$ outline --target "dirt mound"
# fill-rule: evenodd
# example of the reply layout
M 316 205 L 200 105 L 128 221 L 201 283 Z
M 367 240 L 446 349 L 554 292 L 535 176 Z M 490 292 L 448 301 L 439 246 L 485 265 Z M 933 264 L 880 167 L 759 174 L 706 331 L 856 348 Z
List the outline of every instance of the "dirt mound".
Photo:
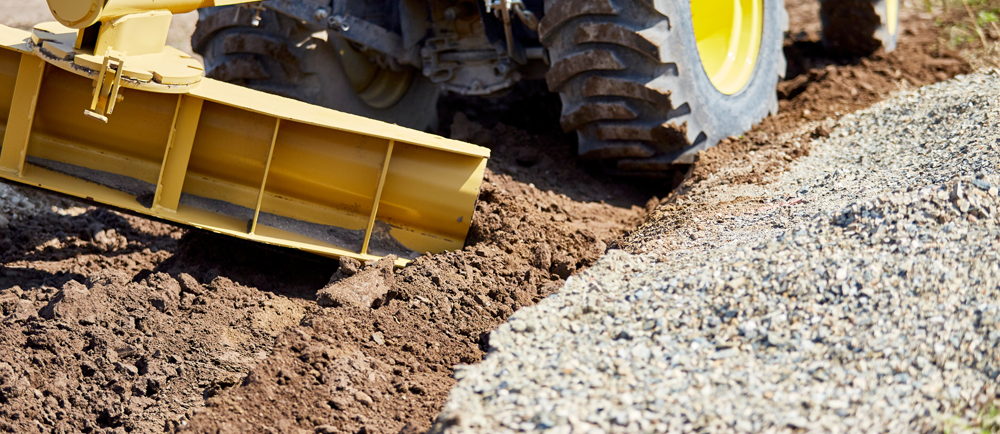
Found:
M 553 292 L 568 275 L 591 264 L 611 242 L 639 223 L 646 210 L 639 206 L 613 206 L 598 200 L 605 198 L 620 202 L 643 197 L 624 183 L 609 182 L 559 163 L 557 156 L 572 152 L 571 145 L 552 139 L 532 163 L 517 158 L 538 136 L 502 122 L 486 127 L 470 120 L 466 125 L 485 137 L 496 137 L 497 156 L 491 167 L 515 173 L 529 184 L 488 170 L 466 250 L 421 257 L 402 270 L 336 261 L 178 227 L 66 200 L 53 210 L 11 221 L 0 239 L 0 289 L 3 329 L 0 335 L 0 423 L 17 432 L 56 429 L 83 431 L 110 429 L 143 432 L 182 429 L 201 431 L 225 428 L 233 431 L 324 427 L 327 432 L 396 432 L 409 424 L 412 430 L 427 428 L 448 395 L 454 366 L 482 359 L 487 334 L 515 310 Z M 384 288 L 363 303 L 316 303 L 318 295 L 342 293 L 350 280 L 367 276 Z M 570 184 L 568 176 L 583 178 L 574 184 L 583 201 L 537 187 L 529 181 Z
M 639 222 L 643 208 L 618 209 L 601 203 L 582 203 L 514 181 L 510 176 L 487 173 L 468 246 L 460 251 L 420 257 L 387 279 L 377 263 L 344 273 L 352 276 L 331 285 L 352 285 L 352 279 L 390 281 L 389 288 L 373 308 L 348 302 L 307 314 L 300 325 L 282 334 L 270 356 L 253 369 L 241 385 L 208 400 L 206 409 L 197 412 L 187 429 L 198 432 L 295 431 L 394 433 L 404 428 L 420 433 L 430 427 L 453 383 L 454 365 L 479 362 L 485 353 L 488 333 L 521 306 L 532 304 L 560 287 L 563 279 L 579 268 L 587 267 L 605 251 L 606 243 Z

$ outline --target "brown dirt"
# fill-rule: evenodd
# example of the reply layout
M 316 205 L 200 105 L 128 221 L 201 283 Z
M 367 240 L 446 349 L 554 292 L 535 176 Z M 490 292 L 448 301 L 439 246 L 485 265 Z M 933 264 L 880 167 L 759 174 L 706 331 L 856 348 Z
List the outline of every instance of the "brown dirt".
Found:
M 295 272 L 311 273 L 316 286 L 325 277 L 310 270 L 323 261 L 304 255 L 289 261 L 289 253 L 256 249 L 262 257 L 239 261 L 226 259 L 233 246 L 226 239 L 192 231 L 185 235 L 178 227 L 91 207 L 78 216 L 45 212 L 28 221 L 12 222 L 0 244 L 4 266 L 0 273 L 0 306 L 5 317 L 0 336 L 0 425 L 11 432 L 123 430 L 141 432 L 163 431 L 166 422 L 177 420 L 217 391 L 239 382 L 247 370 L 268 354 L 278 333 L 296 324 L 312 303 L 300 298 L 307 293 L 308 278 L 285 279 Z M 266 276 L 254 271 L 262 260 L 275 268 Z M 241 284 L 225 276 L 241 276 Z
M 419 433 L 427 429 L 448 396 L 454 365 L 479 362 L 485 353 L 488 333 L 521 306 L 532 304 L 559 288 L 563 280 L 579 268 L 587 267 L 605 251 L 605 241 L 619 236 L 623 230 L 636 225 L 644 211 L 640 208 L 619 209 L 600 203 L 582 203 L 514 181 L 510 176 L 487 173 L 468 245 L 464 250 L 420 257 L 407 267 L 386 275 L 386 267 L 372 264 L 357 271 L 345 270 L 343 278 L 321 292 L 344 293 L 337 287 L 354 288 L 361 282 L 370 287 L 387 287 L 379 298 L 367 301 L 328 303 L 337 307 L 311 311 L 298 326 L 282 334 L 269 357 L 256 366 L 241 385 L 208 400 L 205 410 L 196 413 L 189 426 L 191 432 L 243 432 L 253 430 L 291 432 L 297 430 L 329 432 L 361 432 L 394 433 L 404 429 Z
M 490 100 L 447 98 L 442 101 L 442 119 L 454 120 L 445 133 L 494 149 L 466 249 L 421 257 L 402 270 L 330 260 L 187 229 L 68 201 L 60 207 L 73 213 L 44 212 L 29 220 L 16 220 L 0 232 L 0 427 L 13 432 L 245 432 L 423 432 L 446 400 L 455 364 L 475 363 L 483 357 L 489 332 L 521 306 L 535 303 L 558 288 L 569 274 L 584 268 L 641 221 L 666 190 L 662 184 L 642 188 L 605 177 L 575 159 L 575 138 L 558 130 L 558 98 L 545 92 L 543 84 L 524 83 L 505 97 Z M 796 37 L 786 41 L 791 73 L 782 86 L 781 114 L 765 121 L 752 133 L 705 152 L 684 183 L 689 186 L 741 158 L 751 162 L 751 170 L 727 182 L 762 182 L 808 150 L 805 140 L 775 140 L 807 119 L 822 119 L 869 105 L 900 86 L 920 86 L 967 70 L 965 64 L 932 43 L 934 30 L 927 21 L 906 13 L 899 52 L 862 59 L 827 59 L 819 49 L 815 13 L 806 1 L 792 0 L 789 8 Z M 683 210 L 659 209 L 655 218 L 686 219 Z M 361 297 L 344 296 L 359 285 L 369 290 Z

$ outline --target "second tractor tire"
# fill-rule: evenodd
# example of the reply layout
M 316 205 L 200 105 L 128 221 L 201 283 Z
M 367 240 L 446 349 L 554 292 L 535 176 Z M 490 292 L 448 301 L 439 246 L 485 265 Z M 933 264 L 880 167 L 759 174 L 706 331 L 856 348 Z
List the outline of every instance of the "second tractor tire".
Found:
M 438 98 L 438 87 L 417 71 L 407 75 L 403 90 L 388 103 L 372 105 L 364 99 L 364 93 L 358 91 L 349 78 L 339 51 L 350 48 L 345 41 L 328 41 L 318 37 L 310 29 L 287 16 L 267 9 L 260 12 L 260 23 L 254 27 L 251 21 L 255 12 L 243 6 L 226 6 L 199 10 L 199 20 L 192 36 L 192 48 L 203 57 L 207 77 L 236 84 L 353 114 L 425 131 L 436 130 L 438 122 L 436 106 Z M 331 33 L 327 38 L 335 38 Z
M 825 49 L 835 54 L 845 56 L 867 56 L 883 46 L 886 52 L 892 52 L 896 47 L 899 30 L 898 20 L 899 0 L 821 0 L 820 13 L 822 28 L 822 38 Z

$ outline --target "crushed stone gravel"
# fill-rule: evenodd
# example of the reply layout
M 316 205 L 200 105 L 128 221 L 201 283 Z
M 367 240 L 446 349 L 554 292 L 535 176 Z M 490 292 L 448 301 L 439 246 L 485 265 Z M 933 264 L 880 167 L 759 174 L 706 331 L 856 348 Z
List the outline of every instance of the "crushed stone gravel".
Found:
M 712 203 L 763 203 L 750 209 L 731 206 L 669 240 L 651 238 L 635 240 L 637 254 L 612 249 L 590 269 L 569 278 L 560 292 L 517 312 L 489 338 L 489 356 L 481 363 L 456 370 L 458 382 L 435 425 L 434 432 L 532 432 L 577 433 L 634 432 L 782 432 L 800 430 L 823 432 L 927 432 L 973 426 L 996 397 L 1000 364 L 1000 260 L 1000 170 L 1000 79 L 995 71 L 972 74 L 900 94 L 869 109 L 833 121 L 830 135 L 813 140 L 810 153 L 768 185 L 719 185 L 675 199 L 674 209 Z M 645 227 L 638 234 L 657 234 Z
M 5 229 L 13 221 L 28 219 L 40 212 L 48 210 L 59 213 L 77 213 L 82 209 L 77 201 L 52 195 L 38 190 L 13 184 L 0 183 L 0 229 Z

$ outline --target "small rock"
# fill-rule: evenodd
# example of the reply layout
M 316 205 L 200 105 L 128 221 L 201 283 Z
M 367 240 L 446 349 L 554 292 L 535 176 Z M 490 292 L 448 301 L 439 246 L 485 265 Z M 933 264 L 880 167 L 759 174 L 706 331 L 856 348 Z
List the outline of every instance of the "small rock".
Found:
M 734 348 L 729 348 L 721 351 L 717 351 L 710 356 L 714 360 L 726 359 L 735 356 L 739 354 L 738 350 Z
M 820 125 L 813 130 L 810 135 L 813 139 L 829 137 L 831 132 L 826 126 Z
M 527 329 L 527 324 L 523 321 L 519 319 L 517 319 L 510 322 L 510 325 L 513 331 L 518 332 L 523 332 Z
M 331 284 L 317 292 L 317 304 L 326 307 L 338 307 L 350 304 L 358 307 L 377 308 L 382 304 L 384 296 L 391 288 L 395 280 L 393 271 L 396 255 L 389 255 L 380 259 L 372 265 L 349 277 Z M 345 258 L 341 260 L 347 262 Z
M 55 295 L 46 306 L 39 311 L 39 316 L 48 320 L 57 319 L 69 322 L 77 322 L 82 320 L 89 324 L 96 322 L 95 315 L 101 308 L 94 303 L 90 296 L 90 291 L 82 284 L 73 280 L 69 280 Z
M 726 284 L 727 288 L 734 290 L 739 288 L 743 286 L 746 282 L 746 278 L 742 276 L 735 278 L 731 280 Z
M 533 265 L 538 268 L 547 271 L 552 267 L 552 254 L 548 245 L 544 243 L 540 243 L 534 250 Z
M 372 398 L 364 392 L 359 391 L 354 394 L 355 400 L 363 405 L 368 406 L 372 406 L 373 402 Z
M 356 259 L 349 257 L 342 257 L 339 261 L 339 267 L 338 271 L 342 272 L 345 276 L 352 276 L 358 272 L 362 264 Z
M 114 366 L 118 372 L 132 376 L 137 376 L 139 372 L 138 368 L 131 364 L 119 362 L 116 362 Z
M 805 417 L 799 416 L 793 417 L 786 419 L 786 425 L 793 428 L 798 429 L 803 429 L 808 428 L 809 424 L 808 420 Z
M 320 425 L 316 426 L 314 430 L 316 434 L 337 434 L 341 432 L 339 429 L 332 425 Z
M 786 345 L 788 341 L 775 332 L 769 332 L 767 335 L 767 340 L 770 345 L 777 346 L 781 346 Z
M 943 387 L 943 383 L 937 381 L 933 381 L 926 384 L 920 388 L 920 392 L 929 397 L 936 397 Z
M 192 293 L 196 295 L 202 295 L 204 292 L 204 287 L 193 277 L 187 273 L 180 273 L 177 277 L 177 281 L 180 286 L 181 290 Z

